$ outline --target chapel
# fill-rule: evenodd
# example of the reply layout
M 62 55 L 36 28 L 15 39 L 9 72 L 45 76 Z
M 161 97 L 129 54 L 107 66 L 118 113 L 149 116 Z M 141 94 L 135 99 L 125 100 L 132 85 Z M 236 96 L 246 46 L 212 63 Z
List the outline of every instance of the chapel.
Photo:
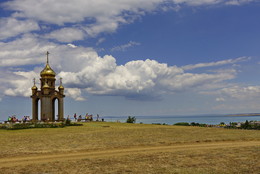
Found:
M 34 80 L 34 84 L 32 88 L 31 87 L 32 93 L 31 97 L 32 99 L 32 120 L 35 121 L 39 120 L 44 121 L 63 121 L 64 119 L 64 88 L 62 84 L 62 78 L 60 78 L 60 83 L 57 91 L 55 88 L 56 74 L 50 66 L 49 63 L 49 53 L 47 50 L 46 57 L 47 55 L 47 60 L 45 68 L 41 71 L 40 76 L 40 89 L 38 89 L 35 83 L 35 78 Z M 56 99 L 58 102 L 58 111 L 55 119 L 55 103 Z M 39 116 L 39 105 L 40 107 L 40 119 Z

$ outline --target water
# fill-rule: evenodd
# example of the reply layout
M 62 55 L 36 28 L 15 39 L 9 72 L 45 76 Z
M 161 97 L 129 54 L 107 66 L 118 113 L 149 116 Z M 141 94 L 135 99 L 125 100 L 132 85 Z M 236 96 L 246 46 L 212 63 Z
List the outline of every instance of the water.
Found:
M 218 124 L 221 122 L 223 122 L 227 124 L 231 122 L 245 122 L 247 119 L 248 121 L 255 120 L 260 121 L 260 116 L 238 116 L 218 115 L 194 115 L 192 116 L 135 116 L 136 118 L 136 123 L 140 123 L 149 124 L 158 123 L 162 124 L 164 123 L 170 125 L 172 125 L 179 122 L 186 122 L 190 123 L 192 122 L 210 124 Z M 123 123 L 127 121 L 128 116 L 100 116 L 100 120 L 102 117 L 105 121 L 110 122 L 116 122 L 118 121 Z M 93 120 L 96 120 L 96 117 L 94 116 Z M 5 120 L 0 120 L 0 122 L 4 121 Z M 75 118 L 71 118 L 72 121 Z
M 180 122 L 186 122 L 190 123 L 192 122 L 210 124 L 218 124 L 221 122 L 223 122 L 227 124 L 231 122 L 245 122 L 247 119 L 248 121 L 255 120 L 260 121 L 260 116 L 238 116 L 218 115 L 195 115 L 193 116 L 135 116 L 136 118 L 136 123 L 140 123 L 141 122 L 145 124 L 159 123 L 162 124 L 164 123 L 170 125 Z M 122 122 L 126 122 L 128 116 L 104 116 L 105 121 L 114 122 L 118 121 Z

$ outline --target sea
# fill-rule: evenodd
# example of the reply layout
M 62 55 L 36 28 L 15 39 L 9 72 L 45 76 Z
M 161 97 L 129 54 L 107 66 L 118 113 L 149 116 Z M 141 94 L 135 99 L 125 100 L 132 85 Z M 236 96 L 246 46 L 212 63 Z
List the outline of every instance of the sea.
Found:
M 151 124 L 163 124 L 172 125 L 179 122 L 186 122 L 190 123 L 192 122 L 208 124 L 220 124 L 220 122 L 223 122 L 227 124 L 231 122 L 245 122 L 246 120 L 251 121 L 260 121 L 260 116 L 239 116 L 221 115 L 194 115 L 190 116 L 135 116 L 136 120 L 136 123 Z M 108 122 L 126 122 L 128 116 L 103 116 L 104 120 Z
M 222 115 L 177 115 L 173 116 L 134 116 L 136 119 L 136 123 L 151 124 L 163 124 L 172 125 L 179 122 L 187 122 L 189 123 L 194 122 L 204 124 L 211 124 L 215 125 L 221 123 L 219 122 L 223 122 L 227 124 L 231 122 L 245 122 L 246 120 L 251 121 L 260 121 L 260 116 L 242 116 Z M 119 122 L 123 123 L 127 121 L 128 116 L 99 116 L 100 121 L 102 118 L 107 122 Z M 0 123 L 7 120 L 0 119 Z M 96 116 L 94 116 L 93 118 L 94 122 L 96 120 Z M 73 116 L 69 119 L 74 120 Z

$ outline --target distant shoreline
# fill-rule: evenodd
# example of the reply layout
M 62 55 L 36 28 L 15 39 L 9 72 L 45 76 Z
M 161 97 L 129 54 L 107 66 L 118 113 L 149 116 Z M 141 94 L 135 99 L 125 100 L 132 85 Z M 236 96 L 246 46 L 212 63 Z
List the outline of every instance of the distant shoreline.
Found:
M 246 114 L 230 114 L 226 116 L 242 116 L 240 117 L 247 116 L 260 116 L 260 113 L 250 113 Z

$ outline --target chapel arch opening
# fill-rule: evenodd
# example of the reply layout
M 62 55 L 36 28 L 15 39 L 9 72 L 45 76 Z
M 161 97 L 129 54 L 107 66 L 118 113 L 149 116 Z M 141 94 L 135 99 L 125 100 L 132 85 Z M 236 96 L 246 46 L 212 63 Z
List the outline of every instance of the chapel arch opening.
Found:
M 52 101 L 52 112 L 53 110 L 52 115 L 52 120 L 55 120 L 53 121 L 58 120 L 59 120 L 59 113 L 60 115 L 59 110 L 59 99 L 58 98 L 54 98 Z
M 37 98 L 36 101 L 36 120 L 41 120 L 41 116 L 39 111 L 41 110 L 41 102 L 39 98 Z

